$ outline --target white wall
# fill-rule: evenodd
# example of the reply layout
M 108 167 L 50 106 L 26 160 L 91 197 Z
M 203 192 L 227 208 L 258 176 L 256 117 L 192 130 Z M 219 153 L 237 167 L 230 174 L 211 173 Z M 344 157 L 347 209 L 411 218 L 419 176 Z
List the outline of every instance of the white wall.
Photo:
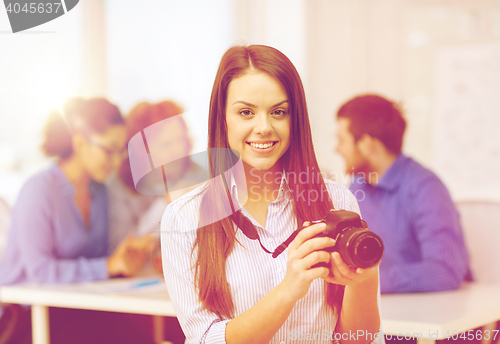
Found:
M 500 200 L 500 184 L 490 178 L 489 188 L 477 188 L 472 180 L 467 186 L 463 180 L 457 180 L 438 166 L 436 151 L 440 143 L 436 141 L 437 122 L 439 97 L 440 93 L 436 91 L 436 78 L 441 70 L 437 70 L 437 57 L 443 48 L 453 46 L 481 50 L 483 46 L 500 42 L 500 0 L 350 0 L 314 0 L 307 3 L 307 75 L 316 150 L 322 167 L 327 171 L 339 173 L 344 169 L 342 159 L 332 152 L 336 143 L 334 113 L 343 102 L 357 94 L 375 92 L 402 103 L 405 110 L 408 126 L 403 151 L 437 172 L 448 186 L 454 199 L 479 198 Z M 500 171 L 499 161 L 483 154 L 480 162 L 476 159 L 461 167 L 479 173 L 485 170 L 491 171 L 485 177 Z M 468 141 L 468 128 L 453 135 Z M 500 135 L 500 124 L 496 131 L 489 129 L 489 136 Z M 471 119 L 481 114 L 473 111 L 465 115 Z M 495 83 L 493 93 L 500 94 L 499 85 Z M 483 141 L 482 146 L 489 142 L 493 145 L 498 145 L 495 140 Z M 490 73 L 498 73 L 494 66 Z M 454 159 L 461 160 L 458 152 Z M 470 77 L 476 80 L 480 75 Z
M 82 6 L 77 6 L 66 14 L 52 21 L 29 30 L 13 34 L 3 5 L 0 9 L 0 177 L 0 198 L 4 198 L 11 204 L 16 197 L 18 190 L 26 178 L 46 163 L 40 151 L 43 129 L 49 110 L 58 104 L 66 95 L 84 93 L 84 86 L 82 72 L 83 61 L 82 46 Z
M 306 0 L 235 0 L 235 12 L 237 19 L 234 27 L 236 35 L 235 42 L 242 44 L 257 44 L 268 45 L 277 48 L 287 56 L 292 62 L 301 76 L 304 82 L 307 77 L 305 72 L 306 68 L 306 19 L 305 14 L 306 4 Z
M 110 100 L 119 104 L 124 113 L 128 112 L 134 105 L 141 101 L 155 102 L 169 99 L 177 102 L 190 114 L 186 117 L 194 142 L 195 150 L 205 150 L 207 145 L 208 117 L 209 102 L 211 90 L 220 59 L 225 51 L 232 45 L 234 40 L 233 17 L 233 3 L 229 0 L 215 0 L 211 1 L 199 0 L 179 1 L 175 0 L 161 1 L 150 0 L 136 1 L 108 0 L 106 4 L 107 68 L 107 87 Z

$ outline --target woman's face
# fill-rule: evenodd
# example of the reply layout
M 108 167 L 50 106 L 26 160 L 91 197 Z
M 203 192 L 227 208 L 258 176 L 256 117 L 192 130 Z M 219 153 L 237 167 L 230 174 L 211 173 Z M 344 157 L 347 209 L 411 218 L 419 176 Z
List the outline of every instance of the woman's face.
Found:
M 116 170 L 127 153 L 127 131 L 124 125 L 112 125 L 104 133 L 93 134 L 87 137 L 79 155 L 84 169 L 91 179 L 100 183 L 104 182 L 113 171 Z
M 257 71 L 252 71 L 230 81 L 228 88 L 226 114 L 227 131 L 229 146 L 239 152 L 243 161 L 252 167 L 262 170 L 268 170 L 274 167 L 280 169 L 279 160 L 288 149 L 290 145 L 290 119 L 288 98 L 281 84 L 275 79 L 266 73 Z
M 153 129 L 155 131 L 151 134 L 152 139 L 148 141 L 148 146 L 152 155 L 156 157 L 161 157 L 161 161 L 169 162 L 163 166 L 165 174 L 169 177 L 176 179 L 180 177 L 185 171 L 185 162 L 188 160 L 175 161 L 177 160 L 189 156 L 191 145 L 185 125 L 183 125 L 182 120 L 179 116 L 174 116 L 157 123 Z

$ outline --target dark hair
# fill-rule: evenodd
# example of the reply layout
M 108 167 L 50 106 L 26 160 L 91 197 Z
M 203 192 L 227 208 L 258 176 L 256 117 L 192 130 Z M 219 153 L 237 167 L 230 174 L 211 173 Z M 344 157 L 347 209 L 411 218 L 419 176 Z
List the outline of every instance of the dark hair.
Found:
M 138 103 L 129 113 L 125 119 L 128 133 L 128 141 L 139 132 L 152 125 L 165 119 L 181 114 L 183 110 L 179 105 L 172 101 L 164 101 L 154 104 L 147 102 Z M 130 161 L 128 157 L 123 160 L 118 170 L 118 176 L 127 187 L 134 193 L 138 193 L 135 187 L 130 165 Z M 182 126 L 187 130 L 187 126 L 182 117 L 178 116 L 179 120 Z M 146 149 L 149 154 L 149 148 L 147 145 Z
M 124 121 L 117 106 L 112 104 L 104 98 L 97 98 L 85 99 L 81 97 L 70 97 L 65 100 L 60 108 L 52 110 L 45 128 L 45 137 L 42 145 L 42 149 L 47 156 L 63 159 L 69 158 L 73 154 L 72 143 L 72 136 L 76 133 L 81 133 L 85 135 L 90 135 L 96 133 L 102 133 L 107 130 L 110 126 L 124 124 Z
M 291 120 L 290 147 L 281 159 L 286 174 L 296 176 L 301 172 L 312 173 L 319 170 L 314 150 L 304 91 L 300 76 L 291 62 L 283 53 L 271 47 L 259 45 L 236 46 L 229 49 L 223 56 L 219 66 L 212 90 L 209 113 L 209 126 L 208 151 L 210 155 L 210 148 L 229 148 L 227 135 L 226 106 L 228 87 L 232 80 L 252 70 L 266 73 L 279 82 L 284 89 L 288 97 Z M 205 308 L 221 317 L 230 318 L 235 311 L 225 270 L 226 260 L 233 249 L 236 241 L 233 224 L 229 218 L 224 219 L 199 228 L 193 249 L 198 248 L 195 266 L 195 281 L 199 294 L 199 298 Z M 323 218 L 333 206 L 322 178 L 308 178 L 307 183 L 298 183 L 295 178 L 286 178 L 289 186 L 293 192 L 295 213 L 298 219 L 310 220 Z M 326 302 L 334 309 L 340 309 L 343 295 L 343 286 L 325 283 Z M 214 191 L 209 187 L 201 203 L 200 215 L 213 213 L 208 208 L 218 208 L 209 202 L 218 199 L 217 190 Z M 322 198 L 311 207 L 300 195 L 314 189 Z M 229 165 L 224 161 L 220 161 L 220 156 L 210 156 L 210 162 L 217 167 Z M 212 177 L 217 175 L 212 166 Z
M 349 129 L 357 142 L 365 133 L 381 141 L 388 150 L 397 154 L 401 152 L 404 133 L 406 128 L 406 122 L 402 115 L 400 107 L 395 103 L 377 95 L 371 94 L 358 96 L 348 101 L 340 107 L 337 113 L 337 118 L 346 118 L 350 120 Z

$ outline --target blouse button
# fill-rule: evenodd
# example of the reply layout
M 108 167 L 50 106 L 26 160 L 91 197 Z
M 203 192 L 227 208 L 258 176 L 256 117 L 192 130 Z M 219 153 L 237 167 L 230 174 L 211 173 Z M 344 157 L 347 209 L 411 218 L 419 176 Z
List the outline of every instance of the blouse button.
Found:
M 281 341 L 280 344 L 285 344 L 285 342 L 283 341 Z
M 278 211 L 277 207 L 276 209 L 275 207 L 272 211 L 274 212 L 272 213 L 277 213 Z
M 275 240 L 271 237 L 270 237 L 267 239 L 269 243 L 271 243 Z
M 281 267 L 279 267 L 278 269 L 277 267 L 277 272 L 280 273 L 283 271 Z

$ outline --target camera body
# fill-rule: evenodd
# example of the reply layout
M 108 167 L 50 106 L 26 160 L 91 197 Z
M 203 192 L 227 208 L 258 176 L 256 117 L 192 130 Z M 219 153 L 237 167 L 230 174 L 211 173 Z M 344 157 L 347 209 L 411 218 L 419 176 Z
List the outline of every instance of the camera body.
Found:
M 326 216 L 324 220 L 312 222 L 319 223 L 324 222 L 327 226 L 323 232 L 315 236 L 320 237 L 328 236 L 336 241 L 335 245 L 324 250 L 328 252 L 338 252 L 345 263 L 354 268 L 369 268 L 378 264 L 382 258 L 384 251 L 384 246 L 381 238 L 376 234 L 370 231 L 366 222 L 355 212 L 344 210 L 331 210 Z M 312 267 L 322 266 L 330 268 L 329 264 L 323 263 L 319 263 Z

